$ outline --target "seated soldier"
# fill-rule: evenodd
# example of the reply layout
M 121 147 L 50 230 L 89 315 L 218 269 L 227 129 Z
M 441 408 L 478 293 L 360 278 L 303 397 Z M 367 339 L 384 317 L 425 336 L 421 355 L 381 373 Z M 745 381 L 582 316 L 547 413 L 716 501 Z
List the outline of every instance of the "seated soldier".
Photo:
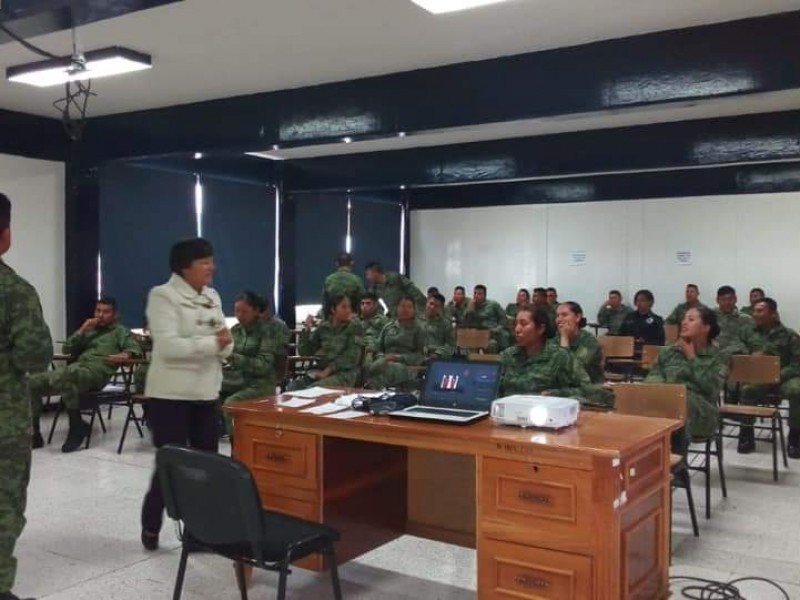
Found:
M 425 314 L 421 322 L 423 328 L 425 332 L 425 353 L 426 359 L 433 358 L 451 358 L 455 351 L 455 339 L 453 326 L 443 315 L 445 297 L 438 293 L 429 297 L 426 305 Z
M 660 316 L 653 313 L 651 309 L 654 304 L 654 295 L 647 289 L 637 291 L 634 300 L 636 310 L 626 316 L 620 328 L 620 336 L 633 336 L 635 344 L 635 356 L 641 356 L 643 345 L 652 345 L 663 346 L 665 342 L 664 322 Z
M 766 297 L 766 293 L 761 287 L 755 287 L 750 290 L 749 295 L 749 305 L 741 309 L 741 313 L 747 315 L 751 317 L 753 316 L 753 310 L 755 305 Z
M 40 429 L 40 418 L 43 395 L 60 395 L 69 417 L 69 431 L 61 452 L 68 453 L 77 450 L 89 433 L 90 425 L 81 419 L 79 398 L 81 394 L 99 391 L 109 382 L 117 370 L 119 361 L 140 355 L 141 351 L 129 330 L 117 322 L 118 316 L 116 300 L 109 298 L 102 298 L 97 301 L 93 318 L 87 319 L 77 331 L 64 344 L 63 351 L 70 356 L 68 364 L 51 371 L 34 375 L 29 378 L 29 390 L 33 416 L 33 447 L 38 448 L 44 444 Z
M 375 359 L 367 368 L 366 384 L 373 389 L 382 389 L 399 386 L 412 381 L 413 376 L 407 367 L 423 365 L 425 349 L 425 331 L 416 318 L 414 297 L 402 296 L 397 308 L 397 318 L 389 322 L 382 331 L 377 341 Z
M 289 346 L 292 336 L 290 329 L 282 319 L 275 315 L 269 300 L 261 296 L 263 304 L 263 309 L 259 316 L 266 328 L 268 333 L 268 337 L 274 342 L 276 355 L 276 366 L 284 362 L 289 353 Z M 284 373 L 275 373 L 280 380 Z
M 324 310 L 327 318 L 312 332 L 314 317 L 309 315 L 300 334 L 299 351 L 302 356 L 316 356 L 318 368 L 298 377 L 289 384 L 287 390 L 298 390 L 316 385 L 320 386 L 351 387 L 356 385 L 358 381 L 363 357 L 363 343 L 360 326 L 353 321 L 349 297 L 341 295 L 330 299 Z
M 585 330 L 586 322 L 581 306 L 575 302 L 566 302 L 558 305 L 556 321 L 556 335 L 554 342 L 572 353 L 587 373 L 592 383 L 604 383 L 602 350 L 596 337 Z
M 265 308 L 265 301 L 252 291 L 245 291 L 235 300 L 234 313 L 239 323 L 230 330 L 234 345 L 233 351 L 227 360 L 223 372 L 223 378 L 220 396 L 226 407 L 238 402 L 271 396 L 276 393 L 276 355 L 283 351 L 282 340 L 271 336 L 270 331 L 261 316 Z M 233 423 L 228 411 L 223 411 L 228 435 L 233 437 Z
M 723 353 L 729 356 L 736 354 L 749 354 L 741 339 L 741 333 L 744 327 L 752 327 L 753 323 L 752 318 L 738 311 L 736 305 L 737 299 L 735 289 L 728 285 L 719 287 L 717 294 L 717 300 L 718 308 L 714 309 L 719 327 L 720 333 L 716 340 L 716 344 Z
M 499 353 L 510 344 L 510 334 L 507 324 L 507 317 L 501 306 L 493 300 L 487 300 L 487 293 L 486 286 L 479 284 L 474 287 L 473 298 L 465 312 L 463 326 L 471 328 L 487 329 L 492 333 L 487 352 L 491 354 Z
M 767 393 L 778 391 L 781 397 L 789 400 L 789 433 L 787 441 L 789 458 L 800 459 L 800 335 L 782 324 L 779 319 L 777 302 L 770 298 L 764 298 L 755 304 L 753 311 L 754 326 L 742 328 L 741 340 L 750 354 L 764 354 L 780 357 L 780 386 L 746 384 L 741 387 L 741 400 L 743 404 L 754 405 Z M 755 440 L 752 419 L 746 419 L 741 426 L 737 452 L 746 454 L 755 451 Z
M 515 318 L 520 307 L 530 304 L 530 295 L 527 289 L 523 288 L 520 288 L 517 293 L 515 303 L 511 303 L 506 306 L 505 313 L 512 322 Z
M 362 335 L 367 354 L 374 354 L 379 335 L 385 326 L 390 322 L 389 318 L 379 313 L 378 297 L 373 293 L 369 292 L 364 295 L 361 301 L 361 307 L 360 316 L 357 321 L 362 330 Z
M 431 286 L 427 289 L 426 293 L 426 297 L 429 298 L 434 295 L 439 294 L 440 294 L 439 288 L 435 286 Z
M 503 371 L 500 386 L 500 396 L 516 394 L 547 394 L 564 397 L 583 398 L 583 387 L 590 384 L 589 378 L 584 369 L 569 351 L 553 343 L 547 343 L 553 334 L 547 308 L 529 305 L 519 309 L 515 323 L 515 332 L 516 344 L 503 352 L 501 356 Z
M 551 306 L 548 300 L 548 293 L 547 288 L 541 287 L 534 287 L 532 291 L 532 305 L 536 308 L 544 308 L 546 311 L 550 320 L 550 327 L 554 332 L 555 328 L 555 313 L 551 310 Z
M 683 321 L 683 317 L 690 308 L 696 308 L 704 306 L 699 300 L 699 287 L 695 284 L 687 284 L 685 291 L 685 302 L 677 305 L 665 321 L 666 324 L 681 325 Z
M 464 319 L 464 314 L 471 300 L 472 299 L 466 296 L 464 287 L 459 285 L 454 288 L 453 297 L 448 303 L 445 310 L 445 319 L 453 323 L 457 326 L 461 326 Z
M 607 329 L 608 335 L 619 335 L 622 324 L 626 316 L 634 310 L 630 306 L 623 304 L 621 292 L 617 290 L 611 290 L 608 295 L 608 299 L 599 310 L 597 316 L 598 325 Z
M 365 268 L 365 278 L 369 284 L 369 291 L 374 293 L 386 304 L 388 316 L 392 318 L 396 317 L 397 307 L 401 297 L 406 296 L 412 297 L 419 312 L 424 310 L 426 298 L 420 289 L 407 277 L 397 272 L 385 272 L 380 264 L 376 262 L 370 262 Z

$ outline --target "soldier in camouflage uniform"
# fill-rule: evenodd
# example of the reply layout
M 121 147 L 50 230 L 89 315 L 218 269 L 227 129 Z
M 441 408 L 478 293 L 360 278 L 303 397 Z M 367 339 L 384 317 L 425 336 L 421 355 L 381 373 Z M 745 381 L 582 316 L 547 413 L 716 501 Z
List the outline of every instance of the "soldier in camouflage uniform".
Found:
M 608 335 L 620 335 L 620 330 L 623 322 L 626 316 L 634 310 L 631 307 L 622 303 L 622 294 L 617 290 L 611 290 L 608 295 L 608 299 L 599 310 L 597 316 L 597 323 L 602 327 L 606 327 Z
M 260 318 L 265 309 L 265 301 L 254 293 L 247 290 L 237 298 L 234 307 L 234 312 L 238 322 L 231 330 L 234 346 L 233 351 L 227 360 L 223 373 L 221 396 L 226 407 L 235 403 L 274 395 L 276 391 L 276 357 L 284 352 L 281 338 L 272 337 L 266 323 Z M 229 436 L 233 435 L 233 423 L 229 412 L 223 411 Z
M 741 334 L 741 341 L 751 354 L 764 354 L 780 357 L 781 373 L 781 381 L 779 389 L 775 386 L 748 384 L 743 385 L 741 389 L 741 402 L 750 405 L 756 404 L 767 393 L 778 392 L 781 397 L 789 399 L 789 431 L 787 452 L 790 458 L 800 459 L 800 335 L 781 324 L 779 319 L 777 303 L 772 298 L 765 298 L 755 304 L 753 312 L 754 326 L 743 328 Z M 739 453 L 751 453 L 755 447 L 754 432 L 750 420 L 744 422 L 740 429 Z
M 505 350 L 501 356 L 503 371 L 500 388 L 501 395 L 522 394 L 547 394 L 565 397 L 584 398 L 583 387 L 590 384 L 589 378 L 585 371 L 568 351 L 548 341 L 553 332 L 546 308 L 527 306 L 519 310 L 515 324 L 516 345 Z
M 487 291 L 485 286 L 479 284 L 474 287 L 473 298 L 464 314 L 463 326 L 470 328 L 487 329 L 492 333 L 487 352 L 491 354 L 498 353 L 510 345 L 510 334 L 506 314 L 498 303 L 492 300 L 487 300 Z
M 705 306 L 699 301 L 699 289 L 697 285 L 693 284 L 687 284 L 685 291 L 685 296 L 686 302 L 677 305 L 666 319 L 664 324 L 681 325 L 686 312 L 691 308 L 696 308 Z
M 359 306 L 362 298 L 365 292 L 364 284 L 360 277 L 356 275 L 352 272 L 354 262 L 352 254 L 347 253 L 340 253 L 336 259 L 337 270 L 326 277 L 324 282 L 323 299 L 323 305 L 326 304 L 327 299 L 342 295 L 346 295 L 350 300 L 353 309 Z
M 443 317 L 443 311 L 445 299 L 441 294 L 434 294 L 428 298 L 424 318 L 420 321 L 425 333 L 425 352 L 426 358 L 451 358 L 455 351 L 455 339 L 453 325 Z
M 423 365 L 426 337 L 424 329 L 416 319 L 414 298 L 404 295 L 397 306 L 397 318 L 385 326 L 378 339 L 375 359 L 367 369 L 366 384 L 373 389 L 382 389 L 399 386 L 409 382 L 414 378 L 407 367 Z
M 304 330 L 300 333 L 299 351 L 302 356 L 317 356 L 317 368 L 289 383 L 288 390 L 303 389 L 312 386 L 352 387 L 358 384 L 364 349 L 360 326 L 352 320 L 349 298 L 345 296 L 333 297 L 324 310 L 329 317 L 312 332 L 313 316 L 309 316 L 304 324 Z
M 548 300 L 548 293 L 546 288 L 542 287 L 533 287 L 532 304 L 535 308 L 543 308 L 548 316 L 549 322 L 549 328 L 553 331 L 555 331 L 555 312 L 552 308 Z
M 43 395 L 60 395 L 69 417 L 69 431 L 66 440 L 62 446 L 62 452 L 73 452 L 79 448 L 89 432 L 91 426 L 81 419 L 79 398 L 81 394 L 101 390 L 111 379 L 117 371 L 116 359 L 123 360 L 141 355 L 141 351 L 129 329 L 117 323 L 118 314 L 116 301 L 111 298 L 102 298 L 96 302 L 94 317 L 86 320 L 76 333 L 69 337 L 63 347 L 64 353 L 70 356 L 69 363 L 50 372 L 36 374 L 29 379 L 29 392 L 33 410 L 34 446 L 42 444 L 39 421 Z
M 592 383 L 604 383 L 604 378 L 602 350 L 596 337 L 589 333 L 584 329 L 586 322 L 581 306 L 575 302 L 565 302 L 558 306 L 556 321 L 557 333 L 552 341 L 572 353 L 587 373 Z
M 741 309 L 741 313 L 751 317 L 753 316 L 753 310 L 755 305 L 764 298 L 766 297 L 765 291 L 761 288 L 755 287 L 750 290 L 749 295 L 749 305 Z
M 735 290 L 730 286 L 723 286 L 718 289 L 717 296 L 718 308 L 714 309 L 720 329 L 720 334 L 716 340 L 716 344 L 723 353 L 729 356 L 736 354 L 749 354 L 741 339 L 743 329 L 754 326 L 752 318 L 739 312 L 736 307 L 737 298 Z
M 396 272 L 384 272 L 382 266 L 376 262 L 370 262 L 366 268 L 366 278 L 370 285 L 368 290 L 383 300 L 387 307 L 388 317 L 395 318 L 401 297 L 410 295 L 414 300 L 416 312 L 421 314 L 425 309 L 426 297 L 418 287 L 406 277 Z
M 445 319 L 453 323 L 457 326 L 461 326 L 463 323 L 465 311 L 473 299 L 466 296 L 464 286 L 457 286 L 454 288 L 453 299 L 447 303 L 444 315 Z
M 25 511 L 31 462 L 31 406 L 27 390 L 27 375 L 47 370 L 52 357 L 52 342 L 49 329 L 44 321 L 38 296 L 34 288 L 17 274 L 0 259 L 0 332 L 0 600 L 19 600 L 11 591 L 15 580 L 17 562 L 13 555 L 16 542 L 25 525 Z M 10 200 L 0 193 L 0 257 L 10 248 Z
M 674 448 L 681 454 L 685 453 L 690 438 L 705 439 L 714 434 L 717 429 L 719 416 L 718 403 L 721 391 L 728 372 L 728 358 L 712 343 L 719 333 L 719 328 L 714 311 L 706 307 L 688 309 L 681 326 L 679 340 L 661 350 L 657 359 L 646 378 L 644 383 L 667 383 L 684 384 L 687 390 L 688 412 L 685 429 L 684 447 Z
M 378 313 L 378 297 L 373 293 L 369 292 L 362 298 L 360 318 L 357 321 L 362 330 L 363 341 L 368 354 L 372 354 L 376 351 L 376 347 L 379 336 L 384 327 L 390 322 L 389 318 Z
M 512 323 L 516 318 L 517 313 L 520 307 L 530 304 L 530 295 L 527 289 L 522 288 L 518 290 L 515 303 L 511 303 L 506 306 L 505 313 Z

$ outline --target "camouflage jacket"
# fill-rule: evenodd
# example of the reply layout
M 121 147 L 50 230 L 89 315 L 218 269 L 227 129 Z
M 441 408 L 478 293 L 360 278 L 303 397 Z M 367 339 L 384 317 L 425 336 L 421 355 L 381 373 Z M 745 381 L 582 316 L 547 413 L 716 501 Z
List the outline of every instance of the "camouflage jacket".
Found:
M 425 333 L 425 352 L 426 356 L 440 358 L 448 358 L 452 357 L 455 351 L 455 337 L 453 328 L 451 322 L 440 316 L 440 317 L 432 319 L 425 318 L 420 321 Z
M 597 316 L 597 321 L 600 326 L 607 328 L 609 335 L 619 335 L 621 328 L 626 316 L 633 311 L 632 307 L 622 304 L 617 310 L 613 310 L 609 305 L 605 304 L 599 310 Z
M 426 302 L 426 297 L 413 282 L 406 277 L 396 272 L 387 272 L 385 275 L 386 279 L 384 283 L 373 286 L 368 290 L 374 293 L 386 303 L 389 317 L 395 317 L 398 305 L 402 296 L 408 295 L 415 299 L 416 310 L 417 314 L 421 314 L 424 310 Z
M 387 316 L 376 314 L 368 319 L 359 318 L 356 322 L 361 327 L 363 340 L 365 347 L 368 352 L 374 352 L 376 348 L 380 334 L 384 327 L 391 321 Z
M 116 372 L 117 366 L 106 362 L 102 359 L 111 355 L 122 353 L 126 353 L 134 357 L 141 356 L 142 352 L 135 338 L 127 328 L 119 324 L 114 324 L 109 326 L 95 329 L 84 334 L 77 331 L 64 342 L 63 352 L 69 355 L 72 362 L 77 362 L 89 368 L 102 372 L 109 378 Z
M 340 267 L 334 272 L 327 276 L 324 282 L 323 297 L 323 305 L 326 300 L 334 298 L 340 295 L 345 295 L 350 299 L 352 311 L 357 311 L 359 307 L 359 303 L 365 292 L 364 285 L 360 277 L 354 274 L 349 267 Z
M 424 359 L 426 335 L 422 325 L 417 321 L 405 326 L 396 320 L 392 320 L 384 327 L 379 336 L 376 348 L 379 355 L 398 355 L 402 363 L 411 366 L 417 366 L 422 364 Z
M 472 302 L 471 298 L 466 297 L 462 304 L 457 307 L 451 299 L 447 304 L 445 308 L 445 319 L 449 321 L 455 321 L 456 326 L 462 326 L 464 322 L 464 318 L 467 308 Z
M 779 323 L 769 331 L 764 331 L 754 325 L 742 328 L 740 338 L 749 353 L 761 353 L 780 357 L 781 371 L 781 381 L 793 378 L 800 377 L 800 335 L 796 332 L 787 328 L 783 324 Z
M 504 370 L 501 382 L 501 395 L 522 394 L 538 394 L 547 391 L 554 395 L 565 397 L 582 397 L 583 387 L 591 383 L 586 372 L 568 351 L 552 343 L 547 343 L 540 353 L 529 357 L 523 348 L 515 346 L 502 351 L 501 360 Z
M 241 385 L 243 387 L 274 387 L 276 378 L 275 367 L 275 358 L 281 348 L 279 339 L 272 337 L 265 323 L 259 320 L 246 330 L 241 324 L 235 325 L 231 330 L 234 343 L 233 351 L 228 360 L 229 366 L 223 373 L 225 386 Z
M 44 320 L 38 295 L 31 285 L 0 260 L 0 356 L 0 440 L 10 440 L 30 432 L 31 407 L 26 384 L 28 374 L 45 371 L 49 366 L 53 353 L 53 346 L 49 329 Z
M 720 350 L 728 355 L 749 353 L 742 340 L 742 329 L 753 327 L 754 324 L 752 318 L 736 310 L 730 313 L 722 313 L 718 308 L 713 311 L 716 313 L 718 322 L 720 329 L 720 333 L 715 341 Z
M 566 348 L 576 359 L 588 374 L 589 378 L 592 383 L 600 383 L 604 382 L 604 376 L 602 362 L 602 350 L 597 339 L 591 334 L 585 330 L 581 330 L 575 340 Z M 556 337 L 550 342 L 560 346 L 560 338 Z
M 705 306 L 699 303 L 695 306 L 691 306 L 685 302 L 677 305 L 670 314 L 665 320 L 665 324 L 672 324 L 679 325 L 681 324 L 686 313 L 690 308 L 700 307 Z
M 351 371 L 359 368 L 362 360 L 363 348 L 363 341 L 361 335 L 361 330 L 357 323 L 351 321 L 334 327 L 330 321 L 324 321 L 311 333 L 305 330 L 300 333 L 299 348 L 300 354 L 304 356 L 317 356 L 319 367 L 323 369 L 330 367 L 333 374 Z
M 461 325 L 468 327 L 487 329 L 494 331 L 507 328 L 508 320 L 504 311 L 500 305 L 495 301 L 487 299 L 481 306 L 477 307 L 471 301 L 464 314 L 464 318 Z
M 276 354 L 281 355 L 288 355 L 288 347 L 291 340 L 292 334 L 285 322 L 276 316 L 272 316 L 268 319 L 265 319 L 261 321 L 266 330 L 268 336 L 273 342 Z

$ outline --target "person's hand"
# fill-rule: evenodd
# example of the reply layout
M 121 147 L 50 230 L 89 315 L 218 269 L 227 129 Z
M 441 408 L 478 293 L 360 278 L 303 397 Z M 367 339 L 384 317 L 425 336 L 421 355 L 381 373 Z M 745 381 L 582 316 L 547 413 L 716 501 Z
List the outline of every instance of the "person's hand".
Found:
M 559 324 L 558 323 L 557 328 L 560 334 L 560 345 L 563 347 L 568 347 L 571 341 L 577 334 L 577 325 L 578 324 L 574 323 L 563 322 Z
M 303 325 L 306 330 L 310 330 L 313 327 L 315 320 L 313 315 L 308 315 L 304 321 Z
M 387 354 L 384 359 L 388 362 L 399 362 L 400 358 L 400 356 L 396 354 Z
M 216 338 L 219 350 L 223 350 L 225 348 L 233 342 L 232 336 L 230 330 L 226 328 L 219 330 L 216 334 Z
M 693 343 L 689 341 L 680 338 L 676 343 L 677 347 L 681 350 L 688 359 L 694 359 L 696 356 L 696 350 Z
M 81 326 L 78 332 L 83 335 L 88 333 L 95 329 L 98 326 L 99 320 L 95 318 L 90 318 L 85 321 Z
M 331 368 L 329 367 L 328 367 L 324 369 L 319 371 L 318 371 L 314 374 L 314 378 L 318 380 L 324 379 L 330 376 L 332 372 Z

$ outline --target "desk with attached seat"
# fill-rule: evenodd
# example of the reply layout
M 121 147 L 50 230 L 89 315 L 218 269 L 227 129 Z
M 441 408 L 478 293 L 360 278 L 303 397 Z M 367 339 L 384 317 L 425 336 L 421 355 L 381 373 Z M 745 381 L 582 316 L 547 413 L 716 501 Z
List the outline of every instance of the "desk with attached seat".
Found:
M 604 600 L 667 598 L 668 592 L 670 497 L 670 433 L 681 425 L 678 421 L 602 413 L 581 413 L 577 426 L 561 432 L 495 426 L 488 420 L 462 427 L 367 416 L 347 421 L 280 406 L 286 395 L 236 405 L 230 408 L 235 418 L 235 456 L 253 471 L 265 508 L 329 524 L 343 533 L 336 554 L 343 563 L 407 533 L 477 548 L 479 598 Z M 297 564 L 317 571 L 325 568 L 321 558 L 313 557 Z M 321 398 L 318 403 L 330 402 L 335 396 Z

